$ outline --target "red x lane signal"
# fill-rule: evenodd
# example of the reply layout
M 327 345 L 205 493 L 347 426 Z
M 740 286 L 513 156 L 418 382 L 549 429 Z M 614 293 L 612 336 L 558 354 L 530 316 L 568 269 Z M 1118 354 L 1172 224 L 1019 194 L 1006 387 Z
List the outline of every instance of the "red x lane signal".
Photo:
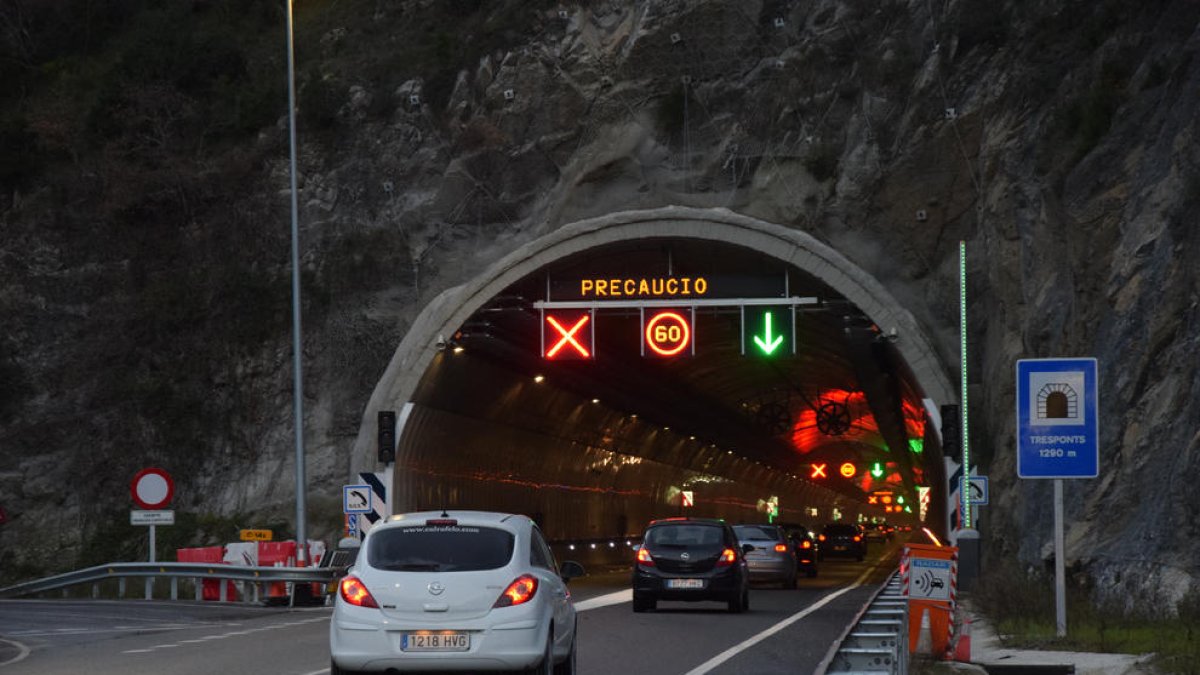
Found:
M 544 314 L 542 343 L 543 347 L 543 357 L 550 360 L 592 359 L 591 349 L 593 333 L 590 324 L 592 317 L 591 311 L 582 312 L 560 312 Z
M 819 464 L 813 463 L 815 464 L 811 464 L 811 474 L 810 478 L 814 479 L 827 477 L 826 468 L 827 470 L 827 464 L 823 463 Z

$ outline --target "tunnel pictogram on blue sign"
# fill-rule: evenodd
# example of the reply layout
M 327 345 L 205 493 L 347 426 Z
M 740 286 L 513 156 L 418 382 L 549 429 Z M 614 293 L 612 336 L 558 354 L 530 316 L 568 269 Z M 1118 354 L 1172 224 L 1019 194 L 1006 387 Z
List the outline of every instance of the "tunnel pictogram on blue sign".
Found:
M 1098 476 L 1098 428 L 1097 360 L 1093 358 L 1072 358 L 1068 359 L 1022 359 L 1017 362 L 1017 468 L 1019 478 L 1093 478 Z

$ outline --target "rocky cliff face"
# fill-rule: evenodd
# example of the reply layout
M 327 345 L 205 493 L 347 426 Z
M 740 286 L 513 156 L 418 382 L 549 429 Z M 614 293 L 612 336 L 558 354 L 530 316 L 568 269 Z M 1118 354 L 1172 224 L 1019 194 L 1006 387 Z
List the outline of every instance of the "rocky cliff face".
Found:
M 1049 483 L 1015 479 L 1013 361 L 1021 357 L 1094 355 L 1100 362 L 1102 425 L 1101 478 L 1067 483 L 1068 553 L 1073 567 L 1104 590 L 1178 598 L 1200 572 L 1200 369 L 1194 356 L 1200 345 L 1198 118 L 1200 5 L 1186 1 L 1025 3 L 822 0 L 739 2 L 660 0 L 634 3 L 361 3 L 303 14 L 300 21 L 301 186 L 309 475 L 313 493 L 336 494 L 363 403 L 407 325 L 430 297 L 522 243 L 584 216 L 671 204 L 720 207 L 806 230 L 879 278 L 935 336 L 953 377 L 957 359 L 957 242 L 967 241 L 973 449 L 993 483 L 982 526 L 989 555 L 1039 565 L 1050 557 Z M 133 472 L 150 462 L 189 476 L 176 507 L 210 515 L 178 528 L 181 541 L 224 528 L 287 521 L 292 500 L 285 126 L 245 125 L 257 140 L 198 143 L 191 136 L 206 100 L 178 79 L 164 90 L 125 74 L 114 127 L 77 157 L 69 153 L 71 134 L 93 129 L 71 113 L 33 115 L 23 129 L 48 155 L 4 202 L 0 263 L 3 339 L 0 343 L 0 501 L 11 521 L 0 527 L 2 576 L 105 560 Z M 44 110 L 64 97 L 54 81 L 31 87 L 20 108 Z M 316 536 L 338 527 L 338 503 L 311 501 Z M 279 62 L 263 32 L 260 68 Z

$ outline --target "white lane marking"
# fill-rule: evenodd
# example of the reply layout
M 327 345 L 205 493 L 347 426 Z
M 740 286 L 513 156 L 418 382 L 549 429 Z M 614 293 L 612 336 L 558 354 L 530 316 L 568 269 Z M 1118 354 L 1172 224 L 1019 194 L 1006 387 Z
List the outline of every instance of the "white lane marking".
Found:
M 748 639 L 728 649 L 684 674 L 687 675 L 704 675 L 731 658 L 813 613 L 836 598 L 849 591 L 861 586 L 862 582 L 874 571 L 874 565 L 866 570 L 850 585 L 828 595 L 801 611 Z
M 71 634 L 92 634 L 134 632 L 155 632 L 210 627 L 214 624 L 206 624 L 158 625 L 148 625 L 140 627 L 119 627 L 111 629 L 80 628 L 70 629 L 15 631 L 8 634 L 13 636 L 32 637 L 59 636 L 69 632 Z
M 0 667 L 19 662 L 27 657 L 30 653 L 30 649 L 22 643 L 11 640 L 0 638 L 0 642 L 12 645 L 17 649 L 18 653 L 16 656 L 6 661 L 0 662 Z
M 632 589 L 627 589 L 595 597 L 574 604 L 576 611 L 580 612 L 621 603 L 632 601 Z
M 309 672 L 302 675 L 322 675 L 330 673 L 330 668 L 325 668 L 320 670 Z
M 196 639 L 184 640 L 176 643 L 157 645 L 150 648 L 126 650 L 121 653 L 128 654 L 149 653 L 159 649 L 165 649 L 177 647 L 186 644 L 202 643 L 206 641 L 223 639 L 231 637 L 242 636 L 275 629 L 293 627 L 313 623 L 327 621 L 326 617 L 322 616 L 316 618 L 272 624 L 267 626 L 215 635 L 202 636 Z

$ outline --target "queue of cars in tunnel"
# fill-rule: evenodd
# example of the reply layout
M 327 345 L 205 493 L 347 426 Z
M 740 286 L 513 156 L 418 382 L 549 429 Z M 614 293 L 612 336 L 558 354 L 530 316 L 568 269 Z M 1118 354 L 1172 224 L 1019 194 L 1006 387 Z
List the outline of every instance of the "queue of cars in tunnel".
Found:
M 566 584 L 586 571 L 571 560 L 559 565 L 539 526 L 529 517 L 514 514 L 453 510 L 396 515 L 372 528 L 336 588 L 329 631 L 332 675 L 365 672 L 462 669 L 471 671 L 516 670 L 527 673 L 569 675 L 575 672 L 577 619 Z M 660 601 L 718 601 L 732 613 L 749 611 L 751 584 L 777 584 L 783 589 L 797 588 L 799 575 L 817 576 L 818 560 L 839 555 L 862 560 L 867 548 L 860 526 L 835 522 L 825 526 L 817 537 L 802 523 L 749 523 L 734 525 L 715 518 L 673 517 L 651 521 L 632 551 L 632 610 L 639 613 L 657 609 Z

